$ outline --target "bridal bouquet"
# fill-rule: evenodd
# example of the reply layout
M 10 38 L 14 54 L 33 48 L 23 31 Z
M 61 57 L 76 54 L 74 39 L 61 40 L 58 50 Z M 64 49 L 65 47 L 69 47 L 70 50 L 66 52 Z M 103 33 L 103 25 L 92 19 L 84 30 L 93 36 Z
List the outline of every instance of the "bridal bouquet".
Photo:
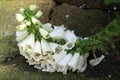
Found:
M 21 24 L 16 27 L 17 31 L 16 32 L 16 40 L 18 41 L 18 45 L 19 49 L 21 55 L 24 56 L 29 64 L 30 65 L 34 65 L 34 68 L 40 69 L 40 70 L 48 72 L 61 72 L 64 74 L 66 74 L 68 70 L 70 70 L 78 72 L 82 72 L 86 69 L 87 65 L 87 58 L 88 58 L 90 54 L 89 53 L 90 48 L 89 48 L 83 44 L 86 43 L 89 41 L 93 40 L 92 38 L 88 37 L 83 38 L 76 36 L 76 35 L 73 30 L 68 30 L 63 26 L 65 25 L 58 26 L 54 26 L 51 24 L 49 23 L 43 24 L 37 19 L 43 14 L 42 11 L 39 10 L 39 11 L 36 12 L 38 9 L 38 6 L 34 5 L 30 5 L 29 7 L 23 8 L 20 9 L 20 13 L 16 14 L 16 17 L 17 21 Z M 104 55 L 99 56 L 101 57 L 96 57 L 95 58 L 88 61 L 92 66 L 94 66 L 98 64 L 104 59 Z M 88 48 L 83 48 L 86 47 Z M 95 56 L 95 54 L 93 55 Z

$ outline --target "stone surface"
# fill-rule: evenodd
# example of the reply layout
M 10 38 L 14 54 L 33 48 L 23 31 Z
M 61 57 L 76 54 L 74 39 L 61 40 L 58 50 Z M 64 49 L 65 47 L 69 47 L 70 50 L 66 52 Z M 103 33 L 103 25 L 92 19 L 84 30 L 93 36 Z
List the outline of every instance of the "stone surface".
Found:
M 43 72 L 39 70 L 35 69 L 31 66 L 30 66 L 27 64 L 25 59 L 23 58 L 25 57 L 19 56 L 6 62 L 3 63 L 5 64 L 0 64 L 0 80 L 62 80 L 60 79 L 65 80 L 103 80 L 107 79 L 102 77 L 100 78 L 94 78 L 90 77 L 92 78 L 88 77 L 88 78 L 83 75 L 83 73 L 72 73 L 71 71 L 67 73 L 69 74 L 64 75 L 61 73 L 51 73 Z
M 39 7 L 43 12 L 44 14 L 41 18 L 41 22 L 46 23 L 49 19 L 48 20 L 49 13 L 54 6 L 55 6 L 55 2 L 52 1 L 54 0 L 0 0 L 0 38 L 4 37 L 2 36 L 10 35 L 14 34 L 14 33 L 16 29 L 16 25 L 18 25 L 16 20 L 15 17 L 15 13 L 17 13 L 21 7 L 30 6 L 28 5 L 35 4 L 39 5 Z
M 19 54 L 18 53 L 17 43 L 14 36 L 8 36 L 10 37 L 5 37 L 2 39 L 0 39 L 0 63 L 1 63 L 7 59 L 8 58 L 13 58 L 17 55 L 15 54 Z
M 103 28 L 110 22 L 111 22 L 111 21 L 114 16 L 114 15 L 111 16 L 112 13 L 110 13 L 100 10 L 91 10 L 81 9 L 75 6 L 72 6 L 67 4 L 63 4 L 59 6 L 54 10 L 54 11 L 52 15 L 51 22 L 52 24 L 57 25 L 62 25 L 62 24 L 66 26 L 69 29 L 74 30 L 77 35 L 85 37 L 86 36 L 94 35 L 95 34 Z
M 0 0 L 0 80 L 62 80 L 60 79 L 65 80 L 118 80 L 119 74 L 117 70 L 120 70 L 118 67 L 119 67 L 119 63 L 120 62 L 116 63 L 113 62 L 118 62 L 111 59 L 111 58 L 103 61 L 103 64 L 101 61 L 100 65 L 99 65 L 95 67 L 96 71 L 94 71 L 94 74 L 90 73 L 94 70 L 94 67 L 88 67 L 85 73 L 73 73 L 70 71 L 69 70 L 68 74 L 64 75 L 61 73 L 51 73 L 43 72 L 39 70 L 33 68 L 33 66 L 29 66 L 24 57 L 20 55 L 17 47 L 17 41 L 16 43 L 14 32 L 15 34 L 15 29 L 16 25 L 18 25 L 15 19 L 15 13 L 17 13 L 19 9 L 19 8 L 23 7 L 28 6 L 31 4 L 35 4 L 39 5 L 41 10 L 43 11 L 44 15 L 40 18 L 41 22 L 45 23 L 49 21 L 49 17 L 52 23 L 56 25 L 60 25 L 64 24 L 68 29 L 75 30 L 76 34 L 80 36 L 87 36 L 92 35 L 99 31 L 99 30 L 105 26 L 113 19 L 114 15 L 111 16 L 111 14 L 101 10 L 86 10 L 78 8 L 78 7 L 65 4 L 63 4 L 59 6 L 55 9 L 54 8 L 53 13 L 51 13 L 52 11 L 51 10 L 56 6 L 55 2 L 52 1 L 54 0 Z M 110 73 L 111 73 L 113 72 L 116 78 L 115 79 L 111 78 L 108 78 Z M 109 60 L 111 60 L 112 62 L 112 66 L 111 68 L 111 63 L 109 63 Z M 87 76 L 86 78 L 85 74 L 87 75 L 91 75 L 89 77 Z M 106 72 L 105 76 L 103 76 L 104 74 L 104 72 Z M 77 2 L 77 0 L 75 0 L 73 1 Z M 53 15 L 51 17 L 50 14 L 52 14 Z M 63 1 L 67 1 L 69 0 L 65 0 Z M 108 72 L 105 70 L 109 70 Z M 106 62 L 107 60 L 108 60 L 108 62 Z M 115 64 L 116 64 L 118 65 L 116 66 Z M 109 69 L 106 68 L 110 67 L 109 68 Z M 13 36 L 8 36 L 11 35 Z M 84 1 L 86 0 L 82 0 Z M 91 0 L 87 0 L 89 1 Z M 103 69 L 103 73 L 102 71 Z M 117 78 L 116 76 L 117 74 Z
M 96 9 L 110 9 L 114 10 L 114 8 L 115 6 L 118 11 L 120 8 L 120 4 L 117 4 L 105 5 L 104 0 L 53 0 L 55 1 L 59 4 L 64 3 L 75 5 L 79 7 L 85 8 Z

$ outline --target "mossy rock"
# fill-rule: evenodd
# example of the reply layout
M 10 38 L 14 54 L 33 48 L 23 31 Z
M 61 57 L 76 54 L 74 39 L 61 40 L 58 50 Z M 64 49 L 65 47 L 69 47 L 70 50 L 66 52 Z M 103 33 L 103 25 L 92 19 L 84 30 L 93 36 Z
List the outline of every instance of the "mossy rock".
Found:
M 95 9 L 99 9 L 110 10 L 108 9 L 113 10 L 114 10 L 114 8 L 115 6 L 117 11 L 118 10 L 120 9 L 120 4 L 116 3 L 115 5 L 115 3 L 108 5 L 107 6 L 104 2 L 104 0 L 53 0 L 55 1 L 59 4 L 66 3 L 72 5 L 74 5 L 78 7 L 83 8 Z
M 113 13 L 109 13 L 105 11 L 99 10 L 95 10 L 81 9 L 75 6 L 72 6 L 67 4 L 63 4 L 59 6 L 55 9 L 54 10 L 53 15 L 52 13 L 51 23 L 55 25 L 65 25 L 65 27 L 67 27 L 69 29 L 74 30 L 77 35 L 80 36 L 84 37 L 93 35 L 100 31 L 103 27 L 104 29 L 106 25 L 107 27 L 107 24 L 111 22 L 115 15 Z
M 6 36 L 8 37 L 4 37 L 3 39 L 0 39 L 0 63 L 4 61 L 8 58 L 13 58 L 18 54 L 18 50 L 17 43 L 15 39 L 15 36 Z
M 51 10 L 55 5 L 55 2 L 52 0 L 0 0 L 0 38 L 2 38 L 4 36 L 13 35 L 15 33 L 16 29 L 16 27 L 19 23 L 16 21 L 15 14 L 19 12 L 19 10 L 21 7 L 25 7 L 33 4 L 37 4 L 38 5 L 40 10 L 42 10 L 44 14 L 43 15 L 40 19 L 41 19 L 41 22 L 46 23 L 49 19 L 49 14 Z

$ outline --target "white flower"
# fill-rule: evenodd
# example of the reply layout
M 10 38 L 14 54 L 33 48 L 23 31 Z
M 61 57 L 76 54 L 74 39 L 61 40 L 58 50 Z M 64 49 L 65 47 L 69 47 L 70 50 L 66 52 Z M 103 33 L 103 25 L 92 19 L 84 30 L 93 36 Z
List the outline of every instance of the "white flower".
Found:
M 87 66 L 87 58 L 89 57 L 89 53 L 86 53 L 83 55 L 84 59 L 84 63 L 80 71 L 81 72 L 85 71 L 85 70 Z
M 70 41 L 74 43 L 76 42 L 77 38 L 77 37 L 74 32 L 74 31 L 67 30 L 66 32 L 65 30 L 65 39 L 66 41 Z
M 30 64 L 28 65 L 33 65 L 38 64 L 34 59 L 29 59 L 26 61 Z
M 61 71 L 59 72 L 63 72 L 63 74 L 66 74 L 68 69 L 68 63 L 71 59 L 72 58 L 72 54 L 68 54 L 58 63 L 59 69 L 58 67 L 58 72 Z
M 41 41 L 41 45 L 43 53 L 43 55 L 51 54 L 52 51 L 49 45 L 45 39 L 42 39 Z
M 71 41 L 68 41 L 64 46 L 63 45 L 64 49 L 70 50 L 71 49 L 75 46 L 75 43 Z
M 25 31 L 16 31 L 16 39 L 18 42 L 21 41 L 26 38 L 28 34 L 27 30 L 23 30 Z
M 79 72 L 84 64 L 84 59 L 83 55 L 80 55 L 80 57 L 79 62 L 77 68 Z
M 31 59 L 29 54 L 27 53 L 26 52 L 26 48 L 27 38 L 25 39 L 21 42 L 18 43 L 19 50 L 21 55 L 22 55 L 27 59 Z
M 37 5 L 35 3 L 34 5 L 30 5 L 29 9 L 32 11 L 35 11 L 37 9 Z
M 22 22 L 24 20 L 24 16 L 23 15 L 18 13 L 17 15 L 16 13 L 16 19 L 18 22 Z
M 79 53 L 75 53 L 72 58 L 68 64 L 69 67 L 70 65 L 70 69 L 71 67 L 74 72 L 77 68 L 77 66 L 79 62 L 80 54 Z
M 34 36 L 35 35 L 31 34 L 27 37 L 27 40 L 25 48 L 27 53 L 29 54 L 33 52 L 33 50 L 35 42 Z
M 64 39 L 65 31 L 65 27 L 63 25 L 59 27 L 57 26 L 55 26 L 53 31 L 50 33 L 50 37 L 54 39 Z
M 27 25 L 23 23 L 23 24 L 20 25 L 15 28 L 19 31 L 25 30 L 27 27 Z
M 26 21 L 26 25 L 29 26 L 31 26 L 31 22 L 30 21 Z
M 21 8 L 20 11 L 22 13 L 24 13 L 25 9 L 23 8 Z
M 39 61 L 41 58 L 41 45 L 39 41 L 36 41 L 34 46 L 33 53 L 32 52 L 31 56 L 31 58 L 32 56 L 35 61 Z
M 55 53 L 59 53 L 59 54 L 63 52 L 64 52 L 64 47 L 62 45 L 58 45 L 55 50 Z
M 47 67 L 46 71 L 49 72 L 55 72 L 56 68 L 56 65 L 54 64 L 54 60 L 47 60 L 47 65 L 46 63 Z
M 103 54 L 102 56 L 94 59 L 92 59 L 89 61 L 90 65 L 95 66 L 99 64 L 104 58 L 105 56 Z
M 78 72 L 82 72 L 86 69 L 87 65 L 87 59 L 89 55 L 89 53 L 85 53 L 85 54 L 80 56 L 80 60 L 78 66 L 77 65 Z
M 55 51 L 59 44 L 55 43 L 49 43 L 49 45 L 52 50 L 52 52 L 56 53 L 55 52 Z
M 89 37 L 84 37 L 83 40 L 85 40 L 89 39 Z
M 53 30 L 52 25 L 49 23 L 45 23 L 47 24 L 44 24 L 42 28 L 45 30 L 49 32 L 52 32 Z
M 40 24 L 40 21 L 34 17 L 32 17 L 32 20 L 33 24 Z
M 57 63 L 63 59 L 66 55 L 66 51 L 63 51 L 65 52 L 58 54 L 54 54 L 53 57 L 54 61 L 55 59 L 55 63 Z
M 38 18 L 43 14 L 41 10 L 39 10 L 36 14 L 35 16 Z
M 45 38 L 45 39 L 49 38 L 49 33 L 45 30 L 41 28 L 40 27 L 39 31 L 43 38 Z
M 39 65 L 41 64 L 36 64 L 34 67 L 34 68 L 42 70 L 41 69 L 43 68 Z

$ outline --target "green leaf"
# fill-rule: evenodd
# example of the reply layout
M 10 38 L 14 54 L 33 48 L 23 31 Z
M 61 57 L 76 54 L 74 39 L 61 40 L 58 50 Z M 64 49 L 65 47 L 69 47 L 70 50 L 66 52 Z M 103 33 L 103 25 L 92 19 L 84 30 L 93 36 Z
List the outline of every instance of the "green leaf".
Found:
M 114 3 L 120 3 L 120 0 L 113 0 Z
M 111 5 L 109 4 L 113 3 L 113 0 L 104 0 L 104 3 L 107 5 Z

